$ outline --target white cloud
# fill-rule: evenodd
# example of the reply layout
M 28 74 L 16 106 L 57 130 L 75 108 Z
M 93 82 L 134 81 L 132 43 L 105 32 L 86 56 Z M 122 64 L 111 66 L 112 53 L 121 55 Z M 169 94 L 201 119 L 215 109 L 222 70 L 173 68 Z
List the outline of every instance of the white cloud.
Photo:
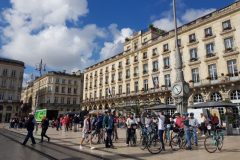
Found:
M 87 4 L 87 0 L 33 0 L 11 0 L 12 8 L 6 10 L 2 13 L 5 20 L 8 24 L 2 31 L 5 45 L 2 46 L 1 50 L 1 54 L 7 57 L 24 61 L 27 64 L 33 66 L 43 59 L 47 66 L 52 68 L 61 70 L 65 69 L 69 71 L 75 68 L 82 68 L 87 66 L 94 61 L 91 60 L 92 54 L 98 46 L 95 39 L 105 37 L 105 33 L 104 29 L 98 27 L 94 24 L 89 24 L 82 27 L 81 28 L 67 27 L 66 22 L 70 21 L 75 24 L 81 16 L 85 16 L 88 12 Z
M 194 20 L 198 18 L 208 14 L 216 10 L 217 9 L 211 8 L 209 9 L 191 9 L 185 10 L 187 11 L 183 14 L 182 18 L 181 18 L 184 23 L 186 23 Z
M 113 24 L 109 26 L 110 33 L 111 31 L 113 41 L 111 42 L 105 42 L 103 47 L 100 52 L 100 60 L 105 59 L 115 55 L 123 51 L 123 42 L 124 42 L 126 37 L 130 37 L 133 33 L 133 30 L 129 28 L 124 28 L 120 30 L 116 27 L 119 27 L 115 24 Z
M 214 11 L 216 9 L 212 8 L 209 8 L 211 9 L 187 9 L 182 16 L 178 19 L 177 20 L 178 26 L 180 26 L 184 24 L 189 22 L 198 18 Z M 164 30 L 168 31 L 174 29 L 174 23 L 173 16 L 171 12 L 164 12 L 164 14 L 162 14 L 162 18 L 158 19 L 154 21 L 153 20 L 153 25 Z

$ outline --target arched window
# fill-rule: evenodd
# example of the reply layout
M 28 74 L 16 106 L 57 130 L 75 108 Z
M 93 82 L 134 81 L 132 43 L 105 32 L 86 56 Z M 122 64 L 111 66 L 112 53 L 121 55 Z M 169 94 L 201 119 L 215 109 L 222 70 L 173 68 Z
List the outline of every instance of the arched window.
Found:
M 166 102 L 166 104 L 174 104 L 173 99 L 172 97 L 167 97 Z
M 0 105 L 0 111 L 2 111 L 3 110 L 3 106 Z
M 219 92 L 215 92 L 211 94 L 211 101 L 221 101 L 222 99 L 222 97 L 220 93 Z
M 196 94 L 193 99 L 194 103 L 198 103 L 203 102 L 203 98 L 201 94 Z
M 11 106 L 7 106 L 7 111 L 12 111 L 12 107 Z
M 235 90 L 231 92 L 230 96 L 231 100 L 240 100 L 240 90 Z

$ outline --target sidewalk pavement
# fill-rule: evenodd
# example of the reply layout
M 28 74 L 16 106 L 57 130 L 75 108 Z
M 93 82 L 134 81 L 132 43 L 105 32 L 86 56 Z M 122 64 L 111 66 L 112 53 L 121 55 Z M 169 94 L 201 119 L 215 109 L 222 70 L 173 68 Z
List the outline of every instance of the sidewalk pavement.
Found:
M 221 152 L 217 151 L 211 154 L 207 152 L 204 148 L 203 143 L 203 139 L 199 140 L 199 147 L 194 147 L 192 151 L 181 150 L 179 151 L 172 151 L 170 147 L 166 144 L 166 151 L 163 151 L 159 154 L 153 155 L 146 150 L 148 149 L 142 150 L 138 147 L 127 147 L 125 142 L 126 138 L 126 129 L 118 129 L 119 139 L 114 143 L 115 149 L 104 148 L 105 144 L 94 144 L 95 150 L 90 150 L 89 145 L 83 145 L 84 147 L 83 151 L 88 152 L 94 154 L 105 155 L 109 155 L 118 157 L 122 157 L 126 159 L 156 160 L 154 159 L 163 160 L 177 160 L 181 159 L 188 160 L 202 160 L 206 159 L 211 160 L 229 160 L 227 159 L 235 160 L 239 160 L 240 154 L 240 136 L 226 136 L 224 140 L 224 144 L 223 148 Z M 75 149 L 79 149 L 79 147 L 81 136 L 81 132 L 75 132 L 71 131 L 65 132 L 63 130 L 57 131 L 53 128 L 48 128 L 47 135 L 51 138 L 51 142 L 74 148 Z M 4 126 L 4 128 L 9 130 L 23 134 L 26 134 L 26 129 L 9 129 L 8 126 Z M 40 138 L 41 129 L 40 128 L 36 134 L 35 132 L 35 137 Z

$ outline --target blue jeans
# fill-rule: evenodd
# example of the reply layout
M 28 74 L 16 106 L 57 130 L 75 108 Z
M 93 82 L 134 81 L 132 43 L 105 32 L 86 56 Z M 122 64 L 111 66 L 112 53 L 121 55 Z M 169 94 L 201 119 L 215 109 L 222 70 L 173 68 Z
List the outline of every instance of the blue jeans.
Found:
M 198 143 L 198 137 L 197 132 L 197 128 L 193 128 L 193 132 L 194 142 L 196 146 Z
M 187 143 L 187 147 L 190 147 L 191 149 L 191 136 L 190 129 L 189 128 L 185 128 L 185 138 Z
M 32 141 L 32 144 L 36 144 L 35 140 L 33 136 L 33 131 L 28 131 L 27 135 L 23 143 L 24 146 L 27 142 L 30 137 Z
M 165 149 L 163 138 L 163 136 L 164 130 L 159 130 L 159 139 L 162 145 L 162 148 Z

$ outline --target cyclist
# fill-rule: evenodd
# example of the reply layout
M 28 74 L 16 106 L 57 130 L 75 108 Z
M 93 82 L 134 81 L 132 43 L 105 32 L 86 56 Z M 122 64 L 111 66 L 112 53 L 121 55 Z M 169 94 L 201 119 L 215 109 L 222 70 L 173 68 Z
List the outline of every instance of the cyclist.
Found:
M 199 125 L 198 121 L 195 117 L 194 119 L 194 113 L 190 113 L 190 117 L 189 122 L 190 126 L 192 127 L 194 140 L 195 146 L 198 146 L 198 142 L 197 129 Z
M 161 111 L 160 110 L 159 114 L 158 114 L 155 112 L 153 112 L 157 115 L 158 115 L 158 127 L 159 138 L 162 145 L 162 150 L 165 151 L 165 148 L 163 139 L 163 135 L 165 128 L 165 117 L 163 112 Z

